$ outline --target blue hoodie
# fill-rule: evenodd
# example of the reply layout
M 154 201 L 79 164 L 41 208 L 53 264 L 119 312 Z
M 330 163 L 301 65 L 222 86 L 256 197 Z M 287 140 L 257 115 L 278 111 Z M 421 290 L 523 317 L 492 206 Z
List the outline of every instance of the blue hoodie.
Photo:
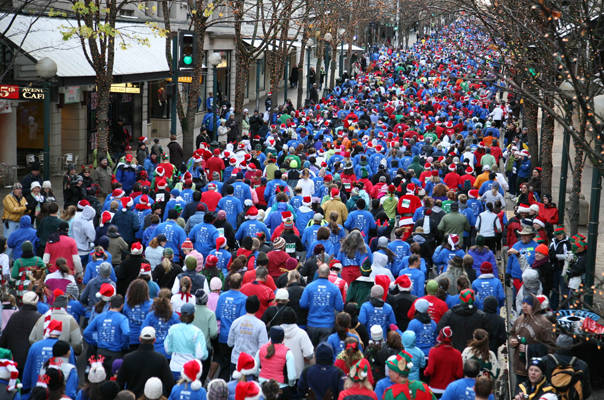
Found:
M 335 315 L 334 311 L 341 311 L 343 308 L 343 302 L 340 290 L 337 286 L 332 283 L 326 278 L 319 278 L 306 286 L 299 301 L 300 308 L 309 310 L 308 314 L 307 325 L 311 327 L 332 328 L 335 322 Z
M 118 352 L 127 348 L 129 344 L 129 335 L 130 331 L 128 319 L 125 315 L 115 311 L 108 310 L 100 314 L 94 318 L 84 331 L 83 335 L 87 343 L 95 345 L 99 348 L 111 351 Z M 95 341 L 94 337 L 95 332 L 97 336 Z
M 360 310 L 358 321 L 366 327 L 368 332 L 373 325 L 380 325 L 383 333 L 388 332 L 388 327 L 392 324 L 397 324 L 391 304 L 386 303 L 380 298 L 371 298 L 370 300 L 363 303 Z
M 409 374 L 409 380 L 419 380 L 420 376 L 419 371 L 426 366 L 426 361 L 424 352 L 416 346 L 416 335 L 414 331 L 410 330 L 405 330 L 407 331 L 403 332 L 401 340 L 404 347 L 404 350 L 412 356 L 412 361 L 413 365 Z
M 449 261 L 455 256 L 459 256 L 460 258 L 464 257 L 465 253 L 462 249 L 458 249 L 454 251 L 445 247 L 441 245 L 436 248 L 433 254 L 432 259 L 434 263 L 437 267 L 439 272 L 445 272 Z
M 393 252 L 395 256 L 392 265 L 392 272 L 395 277 L 399 275 L 398 274 L 403 267 L 403 258 L 410 255 L 410 248 L 409 244 L 399 239 L 397 239 L 389 243 L 387 247 Z
M 197 390 L 191 390 L 191 383 L 184 382 L 174 386 L 168 399 L 169 400 L 206 400 L 206 391 L 203 387 Z
M 154 349 L 169 359 L 170 357 L 166 352 L 164 346 L 164 341 L 168 333 L 169 328 L 173 325 L 177 324 L 180 322 L 179 318 L 177 314 L 173 312 L 171 318 L 167 321 L 160 318 L 156 315 L 154 311 L 150 311 L 146 316 L 142 324 L 143 327 L 150 326 L 154 328 L 156 333 L 156 339 L 154 343 Z
M 384 394 L 387 389 L 391 386 L 395 384 L 395 382 L 391 381 L 390 377 L 386 376 L 377 382 L 374 390 L 376 394 L 378 400 L 382 400 Z
M 8 238 L 7 245 L 9 248 L 13 249 L 13 259 L 15 260 L 21 257 L 22 253 L 21 244 L 26 241 L 30 241 L 34 246 L 34 250 L 36 247 L 37 237 L 36 230 L 32 226 L 31 219 L 29 215 L 25 215 L 20 218 L 20 224 L 19 228 L 12 232 Z
M 481 275 L 480 268 L 481 264 L 486 261 L 490 262 L 493 268 L 493 274 L 498 277 L 498 268 L 497 263 L 495 257 L 493 253 L 490 249 L 486 248 L 478 252 L 476 248 L 470 248 L 467 253 L 472 256 L 473 260 L 473 268 L 475 271 L 477 276 Z
M 231 225 L 234 230 L 238 228 L 237 222 L 237 218 L 244 210 L 242 201 L 236 197 L 232 195 L 226 195 L 220 199 L 217 205 L 217 209 L 225 211 L 226 215 L 226 219 Z
M 483 309 L 484 300 L 489 296 L 492 296 L 496 298 L 499 306 L 496 313 L 499 313 L 499 307 L 503 306 L 505 298 L 505 295 L 502 283 L 493 273 L 489 273 L 487 274 L 481 274 L 472 284 L 472 288 L 475 293 L 476 303 L 478 308 Z
M 464 377 L 464 378 L 456 380 L 450 383 L 445 390 L 442 396 L 441 395 L 441 400 L 474 400 L 475 398 L 474 386 L 475 382 L 475 378 Z M 494 396 L 492 394 L 487 398 L 490 400 L 494 400 Z
M 100 259 L 95 261 L 93 260 L 89 262 L 86 266 L 84 275 L 83 280 L 84 285 L 88 284 L 91 280 L 98 276 L 100 263 L 107 262 L 111 265 L 110 260 Z M 113 266 L 111 266 L 111 271 L 110 278 L 113 282 L 117 282 L 116 275 L 114 271 Z
M 193 243 L 195 249 L 205 257 L 207 257 L 210 251 L 215 248 L 216 240 L 220 235 L 218 229 L 214 225 L 207 223 L 203 223 L 197 225 L 193 227 L 189 233 L 189 237 Z
M 538 244 L 533 240 L 526 244 L 519 240 L 511 247 L 516 250 L 521 254 L 525 254 L 528 264 L 531 265 L 533 264 L 535 257 L 535 250 Z M 522 279 L 522 270 L 519 263 L 518 257 L 515 255 L 511 255 L 508 259 L 506 274 L 510 274 L 513 278 L 518 279 Z
M 57 338 L 47 338 L 32 344 L 28 352 L 21 382 L 23 386 L 23 390 L 32 389 L 35 387 L 39 373 L 46 361 L 52 357 L 52 349 L 54 345 L 58 340 Z M 69 362 L 75 365 L 75 358 L 73 349 L 71 349 Z
M 436 342 L 437 332 L 437 324 L 432 320 L 429 322 L 424 323 L 417 319 L 418 315 L 417 317 L 411 320 L 408 326 L 408 330 L 413 331 L 416 336 L 416 341 L 417 347 L 423 351 L 424 355 L 428 356 L 430 350 Z

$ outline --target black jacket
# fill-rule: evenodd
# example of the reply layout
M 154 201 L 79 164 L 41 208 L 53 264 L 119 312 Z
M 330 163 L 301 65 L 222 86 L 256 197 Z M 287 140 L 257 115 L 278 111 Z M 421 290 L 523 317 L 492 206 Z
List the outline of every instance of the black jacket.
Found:
M 497 354 L 497 350 L 501 345 L 505 343 L 507 336 L 505 324 L 505 320 L 498 314 L 498 303 L 494 296 L 488 296 L 484 302 L 483 309 L 485 314 L 486 324 L 485 330 L 489 333 L 489 344 L 490 350 Z
M 485 313 L 477 308 L 476 306 L 470 306 L 463 304 L 458 304 L 444 314 L 440 320 L 438 326 L 439 331 L 446 326 L 450 326 L 453 332 L 452 341 L 452 346 L 461 352 L 464 350 L 472 336 L 475 329 L 479 328 L 486 329 L 486 322 Z
M 298 325 L 306 326 L 307 322 L 308 309 L 304 309 L 299 306 L 299 301 L 305 288 L 298 283 L 290 283 L 286 288 L 288 292 L 289 296 L 289 306 L 293 308 L 296 313 Z
M 142 255 L 129 255 L 121 264 L 116 274 L 117 280 L 117 293 L 125 296 L 127 290 L 130 283 L 137 278 L 140 272 L 141 262 L 149 263 Z
M 147 380 L 152 377 L 157 377 L 163 382 L 163 393 L 165 397 L 169 396 L 174 384 L 174 378 L 169 366 L 167 359 L 161 354 L 155 351 L 153 344 L 140 344 L 137 350 L 129 354 L 124 357 L 123 363 L 118 372 L 117 381 L 121 389 L 127 389 L 135 393 L 137 398 L 144 394 L 144 387 Z
M 552 370 L 560 364 L 570 364 L 573 356 L 569 350 L 564 350 L 560 349 L 552 355 L 550 354 L 542 358 L 545 365 L 545 373 L 549 381 L 551 381 Z M 583 394 L 585 399 L 589 398 L 591 391 L 591 382 L 589 365 L 584 361 L 578 358 L 576 358 L 572 364 L 573 368 L 577 371 L 583 371 L 583 376 L 581 380 L 583 388 Z M 557 361 L 554 360 L 554 356 Z
M 20 376 L 22 376 L 30 345 L 29 340 L 29 336 L 35 324 L 41 315 L 37 310 L 36 306 L 24 304 L 21 309 L 13 314 L 8 321 L 0 339 L 0 347 L 8 349 L 12 351 L 13 359 L 18 365 Z
M 401 291 L 395 287 L 389 294 L 386 301 L 392 306 L 393 310 L 398 326 L 401 331 L 406 331 L 409 321 L 407 314 L 413 303 L 417 298 L 409 292 Z

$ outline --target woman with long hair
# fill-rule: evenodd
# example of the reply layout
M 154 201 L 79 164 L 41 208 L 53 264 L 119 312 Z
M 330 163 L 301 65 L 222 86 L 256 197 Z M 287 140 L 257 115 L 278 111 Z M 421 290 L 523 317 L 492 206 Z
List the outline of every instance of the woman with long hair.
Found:
M 191 294 L 192 282 L 188 276 L 184 276 L 180 279 L 179 292 L 175 294 L 171 297 L 171 301 L 173 308 L 176 313 L 179 313 L 183 305 L 188 303 L 194 305 L 195 305 L 195 296 Z
M 330 254 L 336 254 L 333 250 L 332 244 L 330 240 L 329 241 L 330 235 L 330 229 L 325 226 L 318 228 L 316 235 L 316 240 L 311 243 L 308 249 L 307 254 L 307 258 L 310 258 L 313 253 L 314 248 L 319 244 L 323 245 L 325 253 Z
M 342 225 L 337 223 L 339 215 L 337 212 L 331 212 L 329 216 L 328 227 L 330 231 L 329 240 L 331 244 L 333 253 L 331 254 L 338 254 L 340 250 L 342 240 L 343 240 L 346 234 L 344 229 Z
M 377 400 L 377 396 L 373 389 L 373 385 L 371 371 L 371 367 L 368 360 L 362 357 L 356 361 L 346 373 L 347 377 L 344 383 L 344 390 L 339 393 L 338 400 L 344 400 L 360 398 L 369 398 Z
M 363 358 L 363 354 L 360 349 L 360 345 L 358 339 L 353 337 L 349 337 L 345 339 L 344 348 L 341 352 L 339 352 L 334 363 L 334 365 L 342 370 L 346 374 L 350 373 L 351 368 Z M 374 380 L 371 370 L 370 368 L 368 374 L 369 381 L 373 386 Z
M 65 292 L 66 288 L 69 283 L 76 283 L 74 278 L 69 267 L 65 258 L 59 256 L 55 261 L 56 270 L 53 272 L 47 275 L 44 282 L 50 292 L 54 292 L 55 288 Z
M 174 251 L 170 248 L 165 248 L 163 254 L 164 254 L 161 263 L 153 270 L 152 275 L 153 280 L 158 284 L 161 289 L 166 288 L 171 289 L 175 279 L 179 274 L 183 272 L 181 266 L 173 262 Z
M 139 336 L 143 326 L 143 322 L 150 310 L 152 302 L 149 297 L 149 288 L 147 283 L 141 279 L 136 279 L 131 282 L 127 290 L 125 302 L 122 313 L 128 318 L 130 328 L 129 341 L 130 349 L 133 350 L 138 347 L 139 341 Z
M 39 377 L 39 383 L 31 392 L 30 399 L 35 400 L 70 400 L 65 394 L 65 379 L 61 370 L 56 368 L 49 368 L 43 376 Z
M 351 316 L 345 312 L 341 312 L 336 315 L 335 324 L 335 332 L 330 335 L 327 340 L 327 343 L 331 345 L 333 350 L 334 350 L 334 354 L 338 354 L 345 349 L 345 342 L 347 338 L 351 337 L 356 339 L 360 344 L 360 337 L 357 335 L 349 331 L 351 326 Z M 360 347 L 362 348 L 362 344 Z
M 259 381 L 261 384 L 266 381 L 273 379 L 278 382 L 281 388 L 285 388 L 292 382 L 296 380 L 296 371 L 295 362 L 293 354 L 289 348 L 283 344 L 284 336 L 284 329 L 280 326 L 272 326 L 269 332 L 270 341 L 262 346 L 260 348 L 255 358 L 256 365 L 259 366 Z M 287 375 L 285 375 L 284 371 L 287 371 Z
M 165 235 L 161 234 L 153 238 L 149 243 L 146 249 L 144 254 L 150 265 L 153 270 L 161 263 L 164 255 L 164 250 L 167 243 L 167 239 Z
M 369 248 L 365 242 L 360 231 L 358 230 L 353 230 L 343 239 L 337 258 L 341 262 L 343 267 L 341 277 L 350 285 L 357 277 L 361 276 L 360 266 L 365 258 L 369 256 L 369 262 L 372 262 L 372 254 Z
M 156 339 L 154 345 L 156 351 L 162 354 L 169 359 L 170 357 L 166 352 L 164 348 L 164 341 L 168 333 L 169 328 L 179 322 L 178 314 L 173 311 L 171 302 L 170 301 L 172 294 L 170 289 L 161 289 L 158 294 L 158 296 L 154 299 L 150 310 L 147 314 L 142 324 L 143 327 L 150 326 L 154 328 L 156 333 Z
M 489 335 L 487 331 L 481 328 L 474 330 L 472 339 L 462 353 L 462 358 L 464 362 L 467 360 L 472 359 L 476 360 L 480 366 L 481 374 L 485 375 L 492 379 L 497 379 L 499 374 L 499 368 L 497 358 L 493 351 L 490 351 L 489 340 Z

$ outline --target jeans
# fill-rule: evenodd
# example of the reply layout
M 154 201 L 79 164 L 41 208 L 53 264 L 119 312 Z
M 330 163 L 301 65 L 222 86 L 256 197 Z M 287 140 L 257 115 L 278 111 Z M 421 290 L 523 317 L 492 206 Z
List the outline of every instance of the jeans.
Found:
M 19 222 L 18 222 L 7 220 L 4 228 L 4 236 L 7 240 L 13 232 L 19 228 L 20 224 Z M 6 253 L 10 258 L 12 255 L 12 249 L 8 247 L 7 246 Z
M 333 328 L 327 328 L 315 327 L 307 326 L 307 332 L 312 343 L 315 349 L 319 343 L 327 340 L 328 336 L 332 333 Z

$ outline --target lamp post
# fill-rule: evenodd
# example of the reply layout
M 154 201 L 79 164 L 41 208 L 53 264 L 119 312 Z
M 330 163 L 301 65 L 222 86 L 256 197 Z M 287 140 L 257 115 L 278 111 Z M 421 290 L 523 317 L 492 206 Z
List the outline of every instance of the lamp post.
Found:
M 331 58 L 330 56 L 331 50 L 330 43 L 333 38 L 332 34 L 330 32 L 326 32 L 323 38 L 326 43 L 324 55 L 325 63 L 325 70 L 326 74 L 325 79 L 326 80 L 325 84 L 327 87 L 328 83 L 329 75 L 329 70 Z
M 599 165 L 593 165 L 590 204 L 590 212 L 588 226 L 588 246 L 586 258 L 586 268 L 584 288 L 586 294 L 583 301 L 591 306 L 593 303 L 593 294 L 590 290 L 594 283 L 595 264 L 596 258 L 598 232 L 601 189 L 601 177 Z M 604 124 L 604 95 L 599 95 L 594 97 L 594 109 L 598 125 L 594 128 L 597 132 L 595 142 L 595 146 L 597 153 L 601 152 L 602 141 L 600 139 L 600 133 Z
M 289 60 L 289 54 L 286 54 L 285 62 L 284 77 L 284 102 L 285 104 L 287 100 L 288 90 L 288 80 Z M 286 46 L 286 53 L 287 51 L 287 44 Z
M 344 36 L 343 36 L 346 30 L 343 28 L 339 28 L 338 31 L 338 35 L 340 39 L 340 48 L 339 69 L 339 73 L 340 79 L 342 79 L 343 73 L 343 60 L 344 40 Z
M 36 65 L 36 70 L 39 76 L 44 79 L 44 102 L 43 106 L 44 114 L 43 121 L 44 137 L 44 179 L 48 180 L 50 176 L 50 124 L 51 100 L 50 96 L 51 88 L 51 83 L 50 79 L 56 75 L 57 69 L 57 65 L 51 58 L 46 57 L 39 60 Z
M 214 113 L 213 120 L 213 135 L 212 140 L 213 142 L 217 141 L 217 122 L 218 124 L 217 117 L 218 110 L 217 97 L 217 66 L 221 61 L 221 57 L 219 53 L 213 52 L 208 58 L 209 63 L 213 69 L 213 115 Z
M 256 62 L 256 104 L 255 109 L 259 111 L 259 91 L 260 83 L 259 81 L 260 77 L 260 73 L 261 63 L 260 59 L 257 59 Z
M 564 131 L 561 161 L 560 179 L 559 188 L 558 209 L 559 215 L 559 223 L 564 225 L 567 181 L 568 165 L 568 155 L 570 143 L 570 132 L 565 127 Z M 563 81 L 559 88 L 565 98 L 563 98 L 564 103 L 566 123 L 570 126 L 572 123 L 572 102 L 571 100 L 575 89 L 569 81 Z

